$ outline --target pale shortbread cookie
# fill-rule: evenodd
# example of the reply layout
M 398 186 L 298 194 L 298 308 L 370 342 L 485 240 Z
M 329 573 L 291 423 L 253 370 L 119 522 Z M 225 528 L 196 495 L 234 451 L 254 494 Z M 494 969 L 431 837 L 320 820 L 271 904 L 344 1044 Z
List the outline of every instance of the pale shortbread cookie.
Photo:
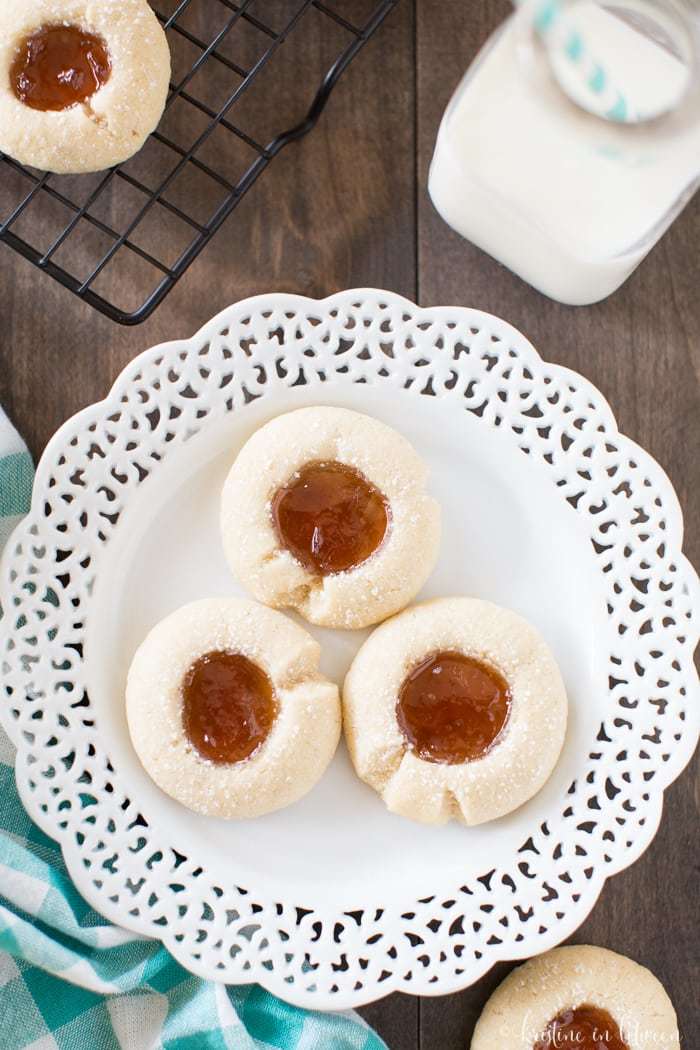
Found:
M 391 428 L 371 417 L 342 408 L 310 407 L 283 414 L 259 429 L 241 449 L 225 483 L 222 502 L 221 523 L 225 554 L 235 575 L 258 599 L 274 607 L 294 607 L 311 623 L 338 628 L 359 628 L 379 622 L 405 606 L 421 588 L 437 560 L 440 535 L 440 508 L 426 492 L 427 468 L 407 440 Z M 389 526 L 381 546 L 368 559 L 353 569 L 327 576 L 314 575 L 281 546 L 271 518 L 271 499 L 305 464 L 334 461 L 355 468 L 382 493 L 389 507 Z
M 57 173 L 81 173 L 106 169 L 124 161 L 138 151 L 161 118 L 167 95 L 170 73 L 170 54 L 165 35 L 147 0 L 4 0 L 0 5 L 0 150 L 26 165 Z M 102 37 L 107 45 L 111 63 L 111 74 L 106 83 L 84 103 L 59 111 L 42 111 L 33 109 L 18 99 L 10 82 L 10 70 L 18 49 L 25 39 L 45 25 L 73 25 Z
M 607 1011 L 616 1023 L 630 1050 L 649 1050 L 653 1047 L 665 1050 L 679 1050 L 680 1045 L 675 1010 L 663 986 L 650 971 L 626 957 L 602 948 L 576 945 L 552 950 L 515 969 L 500 985 L 488 1001 L 477 1024 L 471 1043 L 471 1050 L 493 1050 L 498 1047 L 506 1047 L 510 1050 L 530 1050 L 546 1031 L 548 1024 L 563 1011 L 587 1005 Z
M 556 661 L 540 634 L 517 614 L 491 603 L 469 598 L 441 598 L 413 606 L 376 628 L 356 655 L 343 686 L 344 731 L 357 774 L 380 794 L 390 810 L 420 822 L 441 824 L 453 817 L 471 826 L 495 819 L 521 806 L 542 787 L 557 762 L 564 740 L 567 718 L 567 697 Z M 439 651 L 456 651 L 485 663 L 501 673 L 511 688 L 511 708 L 507 722 L 487 753 L 475 760 L 453 765 L 423 760 L 413 753 L 397 722 L 396 709 L 400 689 L 408 673 L 423 660 Z
M 291 804 L 309 791 L 324 773 L 336 750 L 340 733 L 340 706 L 337 686 L 319 674 L 320 645 L 302 628 L 282 614 L 255 603 L 235 598 L 198 600 L 179 609 L 155 626 L 136 652 L 129 671 L 126 693 L 127 718 L 133 745 L 146 771 L 161 789 L 194 812 L 226 818 L 253 818 Z M 279 713 L 266 739 L 248 759 L 229 765 L 210 762 L 201 756 L 186 737 L 182 717 L 182 682 L 189 669 L 201 657 L 216 650 L 243 654 L 264 670 L 273 684 Z

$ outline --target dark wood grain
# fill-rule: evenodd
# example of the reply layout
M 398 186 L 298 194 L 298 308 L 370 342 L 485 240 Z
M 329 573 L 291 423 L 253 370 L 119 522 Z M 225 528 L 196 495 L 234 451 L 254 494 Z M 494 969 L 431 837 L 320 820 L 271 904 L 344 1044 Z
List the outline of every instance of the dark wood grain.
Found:
M 700 401 L 697 378 L 700 373 L 700 284 L 700 197 L 695 199 L 625 286 L 604 303 L 580 308 L 561 306 L 539 295 L 489 257 L 449 230 L 434 210 L 425 190 L 436 130 L 445 104 L 473 54 L 510 7 L 504 0 L 489 0 L 476 4 L 447 1 L 418 5 L 418 90 L 417 95 L 419 166 L 418 215 L 419 242 L 419 300 L 422 305 L 453 303 L 476 306 L 505 317 L 528 336 L 544 357 L 584 373 L 608 398 L 621 429 L 651 453 L 667 471 L 681 500 L 686 523 L 685 551 L 696 565 L 700 560 Z M 623 953 L 650 967 L 668 988 L 677 1008 L 685 1048 L 700 1044 L 697 887 L 700 855 L 698 829 L 699 775 L 696 763 L 668 791 L 660 831 L 640 861 L 608 882 L 594 910 L 572 940 L 604 946 Z M 421 1050 L 460 1050 L 467 1046 L 476 1018 L 496 982 L 493 973 L 458 996 L 421 1002 Z
M 301 144 L 282 154 L 153 318 L 138 329 L 119 329 L 5 249 L 0 249 L 1 296 L 0 398 L 38 456 L 56 426 L 82 407 L 100 398 L 126 362 L 147 345 L 192 333 L 217 310 L 246 295 L 277 289 L 321 296 L 350 285 L 387 287 L 426 304 L 449 303 L 477 306 L 507 318 L 529 336 L 543 356 L 583 372 L 607 395 L 622 429 L 651 452 L 671 475 L 687 519 L 686 551 L 695 562 L 700 561 L 700 478 L 697 464 L 700 433 L 700 297 L 699 288 L 700 198 L 689 207 L 624 288 L 602 305 L 573 309 L 549 302 L 447 228 L 432 209 L 425 190 L 428 163 L 441 113 L 453 88 L 479 46 L 509 9 L 505 0 L 404 0 L 342 81 L 319 128 Z M 694 766 L 669 790 L 660 831 L 642 860 L 610 881 L 575 940 L 612 947 L 650 966 L 668 988 L 676 1003 L 687 1050 L 699 1042 L 697 932 L 699 774 Z M 453 996 L 419 1001 L 399 994 L 361 1010 L 393 1050 L 466 1050 L 482 1004 L 510 967 L 504 963 L 473 987 Z M 320 74 L 325 57 L 320 32 L 304 45 L 308 66 Z M 292 68 L 277 85 L 289 105 L 305 102 Z M 249 119 L 269 121 L 275 106 L 258 106 Z

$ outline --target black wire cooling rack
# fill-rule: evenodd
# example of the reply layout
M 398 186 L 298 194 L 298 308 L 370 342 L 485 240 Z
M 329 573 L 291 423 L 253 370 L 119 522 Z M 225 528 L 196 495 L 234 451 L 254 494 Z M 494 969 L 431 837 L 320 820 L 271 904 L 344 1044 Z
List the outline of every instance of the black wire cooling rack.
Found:
M 120 167 L 93 175 L 59 176 L 31 170 L 0 153 L 0 239 L 102 313 L 122 324 L 141 323 L 154 311 L 279 151 L 304 135 L 315 125 L 339 77 L 399 0 L 159 0 L 153 6 L 168 35 L 173 61 L 173 80 L 163 119 L 140 153 Z M 120 303 L 114 301 L 114 288 L 119 288 Z M 302 35 L 309 46 L 298 48 Z M 325 73 L 319 82 L 318 62 Z

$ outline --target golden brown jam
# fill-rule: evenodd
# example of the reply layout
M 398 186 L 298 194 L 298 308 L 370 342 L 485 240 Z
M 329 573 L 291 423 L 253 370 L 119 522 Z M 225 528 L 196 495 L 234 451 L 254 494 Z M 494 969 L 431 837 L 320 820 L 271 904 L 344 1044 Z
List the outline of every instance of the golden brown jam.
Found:
M 19 47 L 10 70 L 11 85 L 17 98 L 30 108 L 42 111 L 60 111 L 86 101 L 110 78 L 111 66 L 107 45 L 101 37 L 71 25 L 44 25 L 26 38 Z
M 429 656 L 414 667 L 402 684 L 396 710 L 398 723 L 412 750 L 421 759 L 439 763 L 458 764 L 480 758 L 489 750 L 503 728 L 510 710 L 511 696 L 508 684 L 499 672 L 478 660 L 455 651 L 442 651 Z
M 204 655 L 191 666 L 183 682 L 183 723 L 186 735 L 192 744 L 203 757 L 213 762 L 230 764 L 242 761 L 250 757 L 265 740 L 277 715 L 277 705 L 272 684 L 268 676 L 256 663 L 239 653 L 214 651 Z
M 563 1011 L 549 1023 L 542 1037 L 533 1045 L 533 1050 L 629 1050 L 629 1046 L 622 1036 L 619 1027 L 611 1015 L 605 1010 L 588 1004 Z
M 360 472 L 349 466 L 334 462 L 313 462 L 302 468 L 272 499 L 273 522 L 281 543 L 309 571 L 323 575 L 329 575 L 354 568 L 369 558 L 383 542 L 389 523 L 389 510 L 383 496 Z

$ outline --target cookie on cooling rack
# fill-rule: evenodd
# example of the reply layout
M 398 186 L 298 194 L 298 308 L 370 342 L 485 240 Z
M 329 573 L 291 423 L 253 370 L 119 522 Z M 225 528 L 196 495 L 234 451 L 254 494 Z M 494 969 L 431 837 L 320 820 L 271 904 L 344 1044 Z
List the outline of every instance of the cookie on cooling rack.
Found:
M 579 1050 L 648 1050 L 650 1046 L 679 1050 L 680 1044 L 675 1011 L 662 985 L 651 972 L 628 958 L 608 950 L 592 946 L 574 945 L 550 951 L 513 970 L 488 1000 L 474 1031 L 470 1050 L 492 1050 L 496 1047 L 507 1047 L 511 1050 L 551 1050 L 570 1047 Z
M 253 817 L 285 807 L 307 793 L 322 775 L 335 753 L 340 733 L 340 706 L 337 686 L 319 675 L 320 647 L 305 630 L 280 613 L 252 602 L 232 598 L 199 600 L 181 608 L 155 626 L 135 654 L 128 675 L 126 698 L 128 724 L 133 745 L 146 771 L 163 791 L 196 813 L 227 818 Z
M 90 0 L 5 0 L 0 7 L 0 149 L 22 164 L 57 173 L 80 173 L 105 169 L 124 161 L 138 151 L 159 121 L 165 105 L 170 73 L 170 54 L 165 35 L 147 0 L 122 0 L 118 3 L 101 3 Z
M 339 628 L 358 628 L 376 623 L 404 607 L 416 595 L 434 566 L 439 549 L 440 509 L 426 491 L 427 468 L 404 437 L 376 419 L 347 409 L 311 406 L 281 415 L 258 430 L 241 449 L 226 481 L 222 497 L 221 520 L 224 549 L 233 572 L 258 600 L 275 607 L 294 607 L 312 623 Z
M 344 728 L 351 756 L 358 775 L 379 793 L 390 810 L 417 821 L 440 824 L 453 817 L 471 826 L 498 818 L 522 805 L 542 787 L 554 768 L 563 746 L 567 717 L 567 697 L 556 661 L 540 634 L 517 614 L 487 602 L 466 598 L 441 598 L 413 606 L 376 628 L 358 652 L 345 679 L 343 691 Z

